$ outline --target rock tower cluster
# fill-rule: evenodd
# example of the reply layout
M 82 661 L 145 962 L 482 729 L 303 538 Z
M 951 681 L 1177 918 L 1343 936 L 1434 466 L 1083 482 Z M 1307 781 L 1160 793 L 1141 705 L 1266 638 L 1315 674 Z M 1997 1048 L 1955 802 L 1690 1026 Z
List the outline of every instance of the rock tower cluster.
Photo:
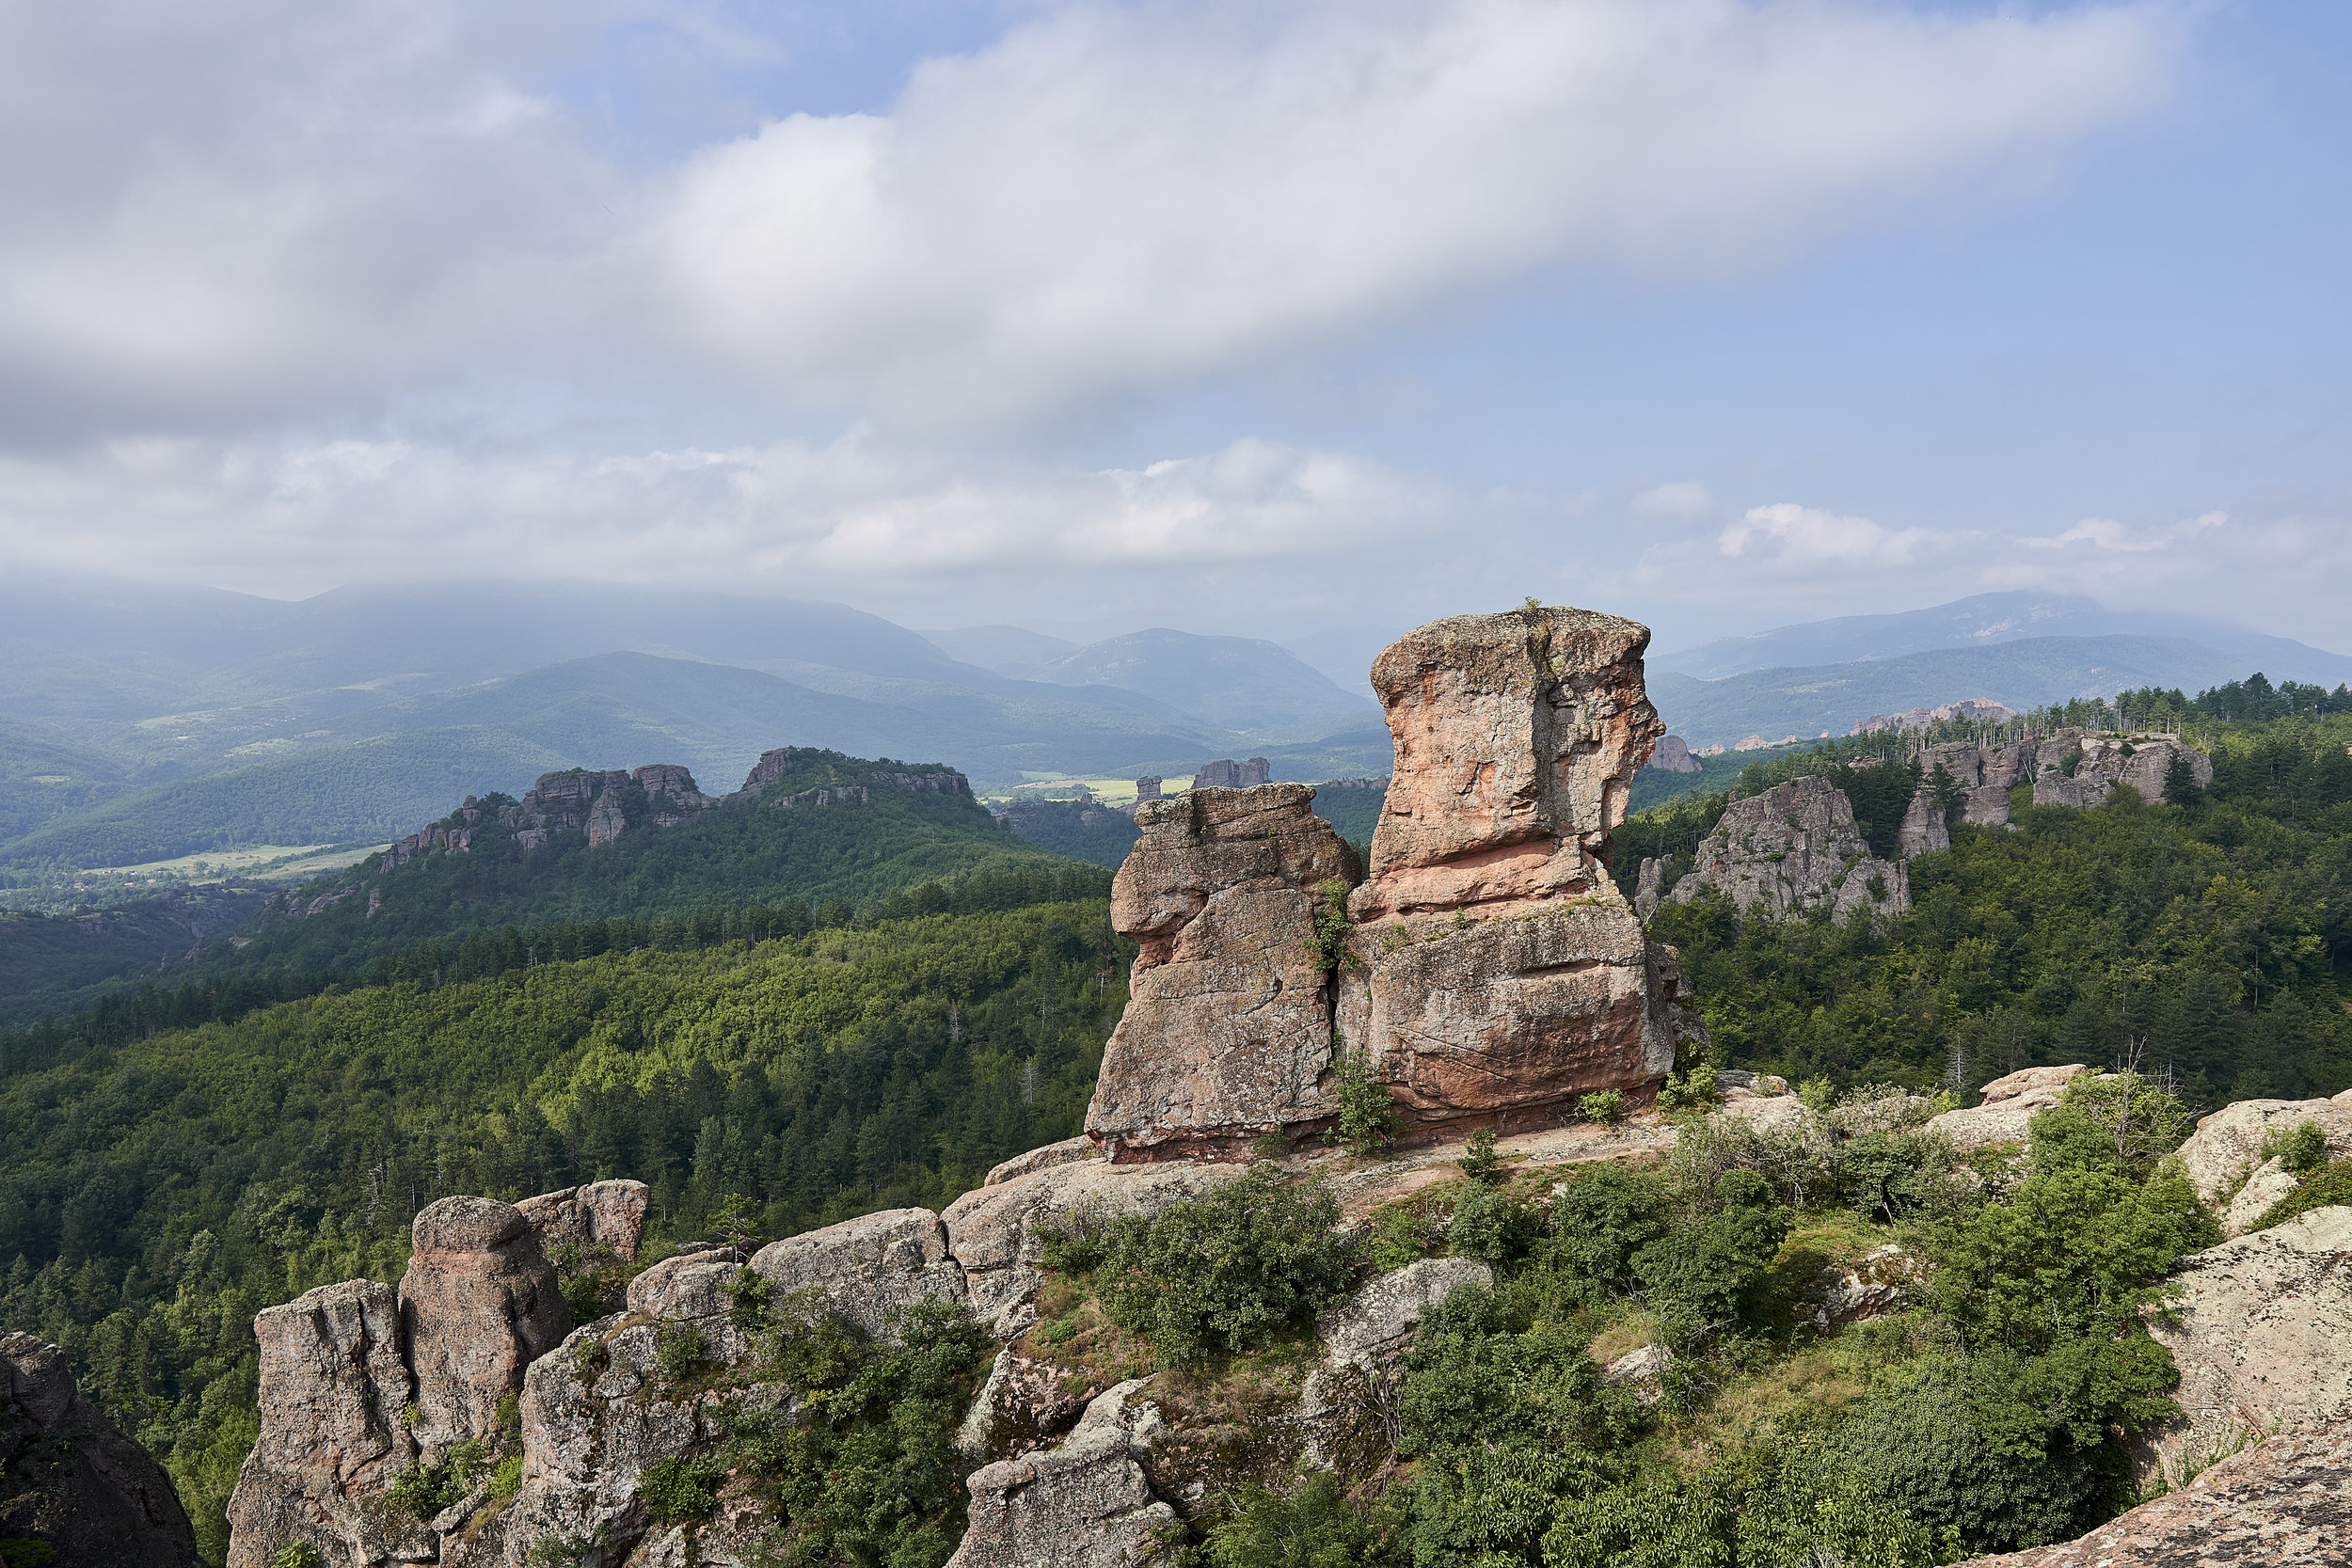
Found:
M 1673 1068 L 1677 1040 L 1697 1036 L 1671 950 L 1652 946 L 1608 870 L 1609 833 L 1624 817 L 1630 780 L 1662 732 L 1643 681 L 1644 626 L 1573 608 L 1533 610 L 1434 622 L 1390 646 L 1372 667 L 1397 757 L 1366 870 L 1310 805 L 1313 791 L 1295 784 L 1205 790 L 1136 807 L 1140 839 L 1114 882 L 1113 924 L 1139 943 L 1128 1008 L 1110 1042 L 1086 1128 L 1113 1164 L 1242 1156 L 1269 1132 L 1293 1141 L 1328 1127 L 1338 1116 L 1338 1065 L 1352 1053 L 1389 1091 L 1409 1139 L 1542 1124 L 1597 1089 L 1650 1093 Z

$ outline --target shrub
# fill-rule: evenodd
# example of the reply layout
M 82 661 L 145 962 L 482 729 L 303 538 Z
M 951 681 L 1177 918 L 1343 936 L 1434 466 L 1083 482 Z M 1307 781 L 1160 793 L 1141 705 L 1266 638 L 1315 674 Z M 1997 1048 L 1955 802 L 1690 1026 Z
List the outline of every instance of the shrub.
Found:
M 1577 1103 L 1580 1114 L 1589 1120 L 1607 1126 L 1613 1126 L 1622 1117 L 1625 1107 L 1625 1098 L 1621 1090 L 1608 1089 L 1583 1095 Z
M 1892 1223 L 1919 1214 L 1942 1212 L 1965 1199 L 1952 1174 L 1954 1155 L 1948 1139 L 1939 1133 L 1917 1130 L 1861 1133 L 1836 1148 L 1836 1182 L 1853 1210 L 1868 1218 Z
M 1463 1175 L 1477 1182 L 1490 1185 L 1502 1180 L 1503 1174 L 1502 1163 L 1496 1151 L 1497 1138 L 1493 1131 L 1482 1129 L 1470 1134 L 1466 1153 L 1456 1162 Z
M 655 1356 L 656 1363 L 668 1380 L 675 1383 L 688 1380 L 707 1358 L 707 1344 L 702 1332 L 691 1324 L 680 1323 L 664 1323 L 658 1331 Z
M 1354 1261 L 1351 1242 L 1336 1230 L 1341 1212 L 1336 1198 L 1320 1184 L 1286 1184 L 1278 1170 L 1262 1164 L 1200 1198 L 1177 1202 L 1150 1219 L 1127 1215 L 1111 1223 L 1095 1279 L 1098 1297 L 1111 1322 L 1149 1337 L 1155 1350 L 1177 1359 L 1195 1357 L 1216 1344 L 1237 1353 L 1311 1315 L 1346 1293 Z
M 1312 932 L 1306 940 L 1309 955 L 1318 973 L 1327 979 L 1337 972 L 1359 968 L 1362 962 L 1347 945 L 1353 927 L 1347 909 L 1347 883 L 1335 879 L 1324 881 L 1315 888 Z
M 1542 1262 L 1590 1285 L 1589 1294 L 1605 1293 L 1630 1280 L 1633 1255 L 1666 1233 L 1674 1196 L 1664 1181 L 1654 1174 L 1603 1163 L 1576 1177 L 1553 1202 L 1540 1253 Z
M 2131 1070 L 2117 1074 L 2077 1077 L 2069 1083 L 2058 1104 L 2036 1115 L 2029 1123 L 2029 1165 L 2037 1175 L 2070 1169 L 2106 1170 L 2136 1180 L 2148 1177 L 2160 1158 L 2177 1148 L 2190 1129 L 2190 1117 L 2176 1097 L 2154 1080 Z
M 2314 1209 L 2338 1205 L 2352 1205 L 2352 1159 L 2333 1163 L 2304 1178 L 2296 1190 L 2280 1199 L 2264 1213 L 2253 1228 L 2257 1230 L 2270 1228 Z
M 1674 1344 L 1684 1346 L 1739 1320 L 1743 1300 L 1771 1265 L 1791 1223 L 1791 1212 L 1776 1203 L 1770 1184 L 1755 1171 L 1727 1172 L 1716 1185 L 1723 1212 L 1668 1233 L 1645 1246 L 1633 1259 L 1633 1268 Z
M 523 1460 L 522 1455 L 514 1455 L 501 1462 L 494 1470 L 489 1494 L 492 1503 L 501 1503 L 512 1500 L 518 1493 L 522 1482 Z
M 389 1500 L 423 1521 L 464 1499 L 487 1466 L 487 1453 L 481 1442 L 466 1441 L 452 1446 L 440 1460 L 430 1465 L 417 1465 L 401 1473 L 385 1491 Z
M 1407 1206 L 1382 1210 L 1373 1225 L 1366 1254 L 1374 1267 L 1383 1273 L 1402 1268 L 1428 1254 L 1431 1243 L 1423 1218 Z
M 1670 1110 L 1702 1110 L 1716 1104 L 1721 1097 L 1717 1071 L 1711 1064 L 1700 1060 L 1682 1073 L 1670 1076 L 1660 1091 L 1660 1102 Z
M 723 1290 L 730 1303 L 730 1322 L 739 1328 L 753 1332 L 766 1326 L 773 1284 L 764 1275 L 746 1266 L 724 1283 Z
M 1232 1512 L 1208 1530 L 1206 1551 L 1210 1568 L 1349 1568 L 1376 1557 L 1400 1521 L 1359 1510 L 1348 1503 L 1332 1474 L 1316 1470 L 1307 1475 L 1288 1496 L 1257 1486 L 1244 1486 L 1234 1499 Z
M 1504 1193 L 1488 1187 L 1473 1187 L 1457 1201 L 1448 1240 L 1454 1255 L 1502 1263 L 1524 1255 L 1538 1234 L 1543 1220 L 1539 1214 Z
M 2273 1132 L 2266 1135 L 2262 1148 L 2264 1159 L 2279 1158 L 2286 1169 L 2300 1175 L 2306 1175 L 2320 1168 L 2327 1161 L 2327 1134 L 2318 1123 L 2306 1120 L 2290 1129 Z
M 1328 1136 L 1350 1152 L 1362 1158 L 1385 1149 L 1392 1143 L 1396 1112 L 1388 1086 L 1375 1075 L 1368 1055 L 1360 1051 L 1340 1053 L 1332 1067 L 1335 1080 L 1334 1097 L 1339 1106 L 1339 1117 Z
M 717 1509 L 717 1490 L 727 1471 L 720 1460 L 707 1456 L 672 1456 L 647 1465 L 641 1473 L 636 1495 L 644 1503 L 648 1516 L 657 1525 L 667 1526 L 707 1519 Z
M 269 1559 L 269 1568 L 321 1568 L 323 1559 L 318 1547 L 308 1540 L 293 1542 L 281 1548 Z M 20 1561 L 30 1563 L 47 1560 L 29 1558 L 8 1558 L 12 1568 Z

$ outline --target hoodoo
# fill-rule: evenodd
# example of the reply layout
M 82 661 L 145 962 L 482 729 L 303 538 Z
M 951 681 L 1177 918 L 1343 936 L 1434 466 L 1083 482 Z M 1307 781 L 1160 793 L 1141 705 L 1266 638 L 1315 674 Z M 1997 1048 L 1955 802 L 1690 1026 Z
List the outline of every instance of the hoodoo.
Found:
M 1113 922 L 1141 944 L 1128 1009 L 1108 1047 L 1087 1132 L 1113 1161 L 1238 1156 L 1263 1133 L 1310 1134 L 1336 1115 L 1333 1070 L 1342 1051 L 1359 1052 L 1397 1103 L 1407 1137 L 1542 1123 L 1597 1089 L 1649 1094 L 1673 1067 L 1677 1038 L 1696 1037 L 1671 950 L 1652 946 L 1608 870 L 1609 833 L 1624 817 L 1631 778 L 1663 733 L 1642 677 L 1648 630 L 1629 621 L 1569 608 L 1439 620 L 1391 644 L 1372 668 L 1397 756 L 1366 878 L 1356 886 L 1353 858 L 1295 784 L 1205 790 L 1137 809 L 1143 836 L 1118 877 Z

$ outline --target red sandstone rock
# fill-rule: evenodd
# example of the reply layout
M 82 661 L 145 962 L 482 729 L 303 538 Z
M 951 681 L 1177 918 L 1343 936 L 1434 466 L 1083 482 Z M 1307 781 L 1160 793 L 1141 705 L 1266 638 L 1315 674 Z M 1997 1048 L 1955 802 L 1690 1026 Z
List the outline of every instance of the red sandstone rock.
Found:
M 491 1433 L 497 1404 L 505 1394 L 520 1391 L 529 1363 L 560 1342 L 571 1325 L 554 1271 L 540 1249 L 537 1234 L 517 1208 L 487 1198 L 453 1196 L 430 1204 L 414 1221 L 412 1256 L 399 1289 L 400 1310 L 415 1382 L 415 1435 L 429 1463 L 450 1445 Z

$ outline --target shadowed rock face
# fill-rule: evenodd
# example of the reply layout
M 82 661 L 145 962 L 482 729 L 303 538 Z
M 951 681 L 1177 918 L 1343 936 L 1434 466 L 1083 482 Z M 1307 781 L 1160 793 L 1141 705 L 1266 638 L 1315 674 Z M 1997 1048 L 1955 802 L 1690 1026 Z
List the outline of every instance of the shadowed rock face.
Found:
M 440 1199 L 419 1213 L 413 1225 L 413 1251 L 398 1294 L 415 1383 L 415 1434 L 429 1463 L 453 1443 L 485 1436 L 493 1430 L 496 1407 L 504 1395 L 520 1391 L 528 1364 L 560 1342 L 571 1325 L 554 1270 L 542 1253 L 536 1232 L 516 1207 L 486 1198 L 457 1196 Z
M 195 1568 L 199 1561 L 192 1528 L 168 1479 L 155 1462 L 79 1395 L 62 1349 L 26 1333 L 0 1334 L 0 1537 L 47 1545 L 51 1568 Z
M 1745 916 L 1756 912 L 1773 918 L 1805 914 L 1824 906 L 1840 921 L 1858 909 L 1891 915 L 1908 908 L 1907 877 L 1903 865 L 1872 858 L 1845 793 L 1825 778 L 1808 777 L 1788 781 L 1732 803 L 1698 848 L 1692 872 L 1675 883 L 1670 895 L 1676 902 L 1690 903 L 1709 888 L 1715 888 Z M 1874 876 L 1882 891 L 1870 891 Z
M 1328 989 L 1311 948 L 1320 884 L 1352 880 L 1354 857 L 1327 822 L 1311 814 L 1312 789 L 1299 784 L 1267 784 L 1246 789 L 1211 788 L 1137 806 L 1138 841 L 1114 881 L 1111 913 L 1115 927 L 1139 943 L 1127 1008 L 1108 1043 L 1086 1132 L 1115 1163 L 1244 1152 L 1263 1131 L 1329 1117 L 1336 1109 L 1320 1085 L 1331 1059 L 1332 1024 Z

